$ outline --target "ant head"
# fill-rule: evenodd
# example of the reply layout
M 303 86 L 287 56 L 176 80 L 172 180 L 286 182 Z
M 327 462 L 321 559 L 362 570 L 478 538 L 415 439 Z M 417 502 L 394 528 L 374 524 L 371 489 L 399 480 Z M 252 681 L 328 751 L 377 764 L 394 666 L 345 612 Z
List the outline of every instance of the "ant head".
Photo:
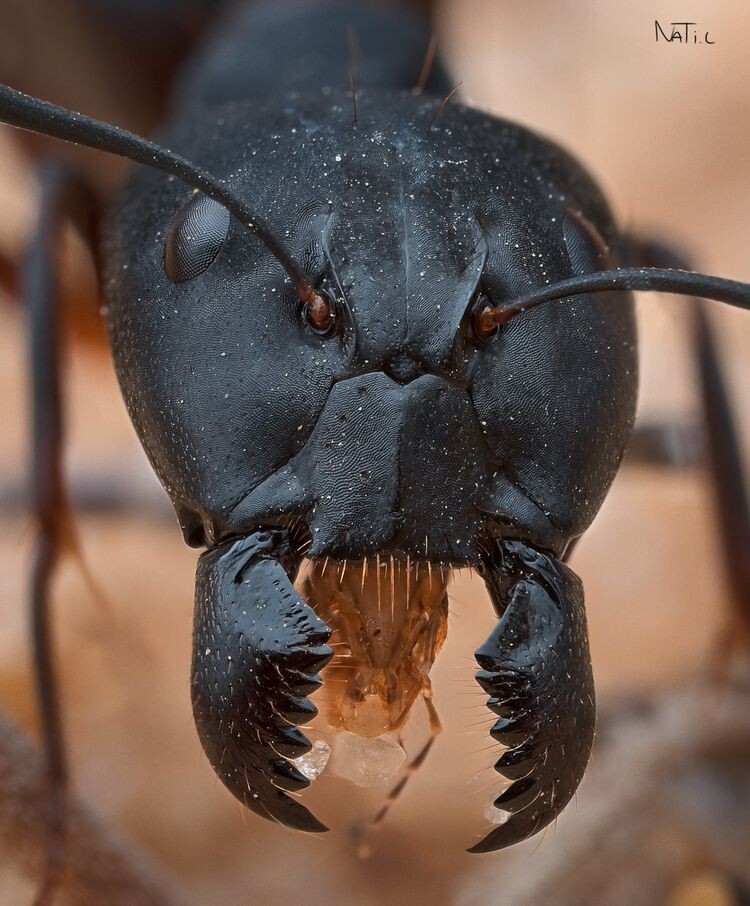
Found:
M 431 102 L 405 95 L 384 101 L 362 95 L 356 128 L 343 97 L 332 96 L 263 108 L 234 104 L 183 122 L 167 139 L 191 159 L 124 132 L 0 87 L 0 120 L 130 157 L 151 169 L 136 174 L 111 210 L 105 287 L 114 355 L 124 393 L 142 441 L 180 513 L 188 541 L 199 543 L 294 515 L 315 526 L 314 552 L 364 556 L 388 542 L 408 551 L 424 545 L 423 526 L 432 526 L 444 545 L 436 555 L 452 561 L 470 559 L 487 525 L 557 551 L 591 521 L 614 474 L 634 416 L 636 367 L 631 287 L 698 292 L 750 308 L 748 287 L 700 275 L 646 268 L 605 270 L 617 256 L 618 236 L 601 192 L 565 152 L 521 128 L 458 106 L 444 110 L 436 126 Z
M 434 103 L 406 95 L 384 106 L 362 94 L 355 128 L 345 96 L 332 95 L 263 107 L 237 103 L 183 122 L 163 139 L 210 172 L 235 197 L 248 198 L 303 271 L 319 301 L 303 302 L 273 255 L 216 202 L 156 172 L 138 171 L 113 207 L 109 233 L 108 305 L 113 349 L 132 416 L 159 474 L 185 516 L 186 533 L 196 544 L 295 513 L 315 529 L 313 553 L 357 557 L 390 543 L 407 550 L 423 549 L 425 524 L 441 536 L 426 546 L 449 561 L 469 558 L 489 519 L 557 550 L 590 521 L 615 471 L 633 416 L 636 371 L 632 302 L 580 299 L 566 312 L 551 305 L 499 328 L 494 313 L 528 286 L 600 268 L 617 233 L 606 205 L 590 179 L 569 157 L 527 131 L 456 106 L 433 124 Z M 394 486 L 406 480 L 420 504 L 399 493 L 399 518 L 386 503 Z M 595 437 L 585 427 L 603 425 Z M 254 506 L 236 506 L 251 496 Z

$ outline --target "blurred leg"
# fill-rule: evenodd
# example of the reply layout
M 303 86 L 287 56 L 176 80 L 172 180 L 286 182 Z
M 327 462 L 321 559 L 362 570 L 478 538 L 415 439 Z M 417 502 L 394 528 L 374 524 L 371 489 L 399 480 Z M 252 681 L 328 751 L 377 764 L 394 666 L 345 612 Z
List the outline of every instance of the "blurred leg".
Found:
M 706 432 L 706 444 L 725 573 L 733 607 L 725 638 L 716 654 L 720 664 L 734 651 L 750 648 L 750 502 L 735 419 L 708 313 L 705 306 L 699 305 L 695 310 L 692 322 L 692 333 L 700 384 Z
M 735 419 L 707 307 L 700 302 L 692 306 L 691 335 L 699 380 L 703 412 L 705 452 L 713 490 L 725 572 L 733 607 L 724 637 L 720 641 L 715 657 L 721 665 L 726 664 L 732 649 L 750 647 L 750 500 Z M 687 256 L 663 243 L 645 239 L 630 238 L 628 263 L 691 269 Z
M 386 800 L 382 807 L 361 833 L 358 848 L 358 852 L 361 858 L 368 858 L 372 851 L 372 837 L 381 827 L 387 815 L 402 793 L 409 780 L 419 769 L 424 763 L 442 727 L 438 714 L 432 702 L 432 692 L 429 686 L 429 680 L 426 680 L 426 685 L 422 695 L 428 714 L 429 724 L 429 735 L 427 740 L 411 761 L 406 765 L 402 778 L 387 795 Z
M 705 451 L 704 429 L 702 424 L 684 419 L 672 419 L 668 420 L 639 420 L 636 424 L 628 446 L 623 464 L 629 466 L 645 466 L 680 470 L 702 467 L 705 461 Z
M 56 242 L 62 220 L 67 215 L 77 216 L 87 208 L 82 190 L 61 163 L 50 163 L 39 169 L 40 203 L 38 219 L 29 244 L 21 276 L 22 295 L 28 318 L 31 392 L 30 491 L 34 524 L 34 547 L 30 591 L 30 610 L 35 676 L 43 742 L 49 782 L 49 838 L 42 882 L 36 902 L 42 904 L 51 902 L 64 870 L 65 856 L 65 810 L 67 771 L 63 731 L 61 724 L 50 617 L 50 590 L 56 567 L 67 542 L 71 523 L 62 473 L 63 420 L 60 381 L 60 329 L 56 266 Z

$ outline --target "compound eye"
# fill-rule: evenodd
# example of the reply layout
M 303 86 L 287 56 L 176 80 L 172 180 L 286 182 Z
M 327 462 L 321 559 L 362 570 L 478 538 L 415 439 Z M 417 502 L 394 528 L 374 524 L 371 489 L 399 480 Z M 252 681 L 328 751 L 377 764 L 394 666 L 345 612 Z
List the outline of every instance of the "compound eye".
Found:
M 490 298 L 486 292 L 480 289 L 477 292 L 473 308 L 472 321 L 472 327 L 475 338 L 482 343 L 487 342 L 498 330 L 498 325 L 495 314 L 496 310 Z
M 201 194 L 196 194 L 178 211 L 173 220 L 167 236 L 164 255 L 164 268 L 167 276 L 174 284 L 191 280 L 203 273 L 212 264 L 227 236 L 231 217 L 229 211 L 216 201 Z
M 315 292 L 313 299 L 305 304 L 303 314 L 310 328 L 316 333 L 322 335 L 328 335 L 333 331 L 336 321 L 336 303 L 328 291 L 322 289 Z
M 607 269 L 613 265 L 609 248 L 594 224 L 579 211 L 572 209 L 567 209 L 563 221 L 563 234 L 572 270 L 575 275 L 581 275 Z

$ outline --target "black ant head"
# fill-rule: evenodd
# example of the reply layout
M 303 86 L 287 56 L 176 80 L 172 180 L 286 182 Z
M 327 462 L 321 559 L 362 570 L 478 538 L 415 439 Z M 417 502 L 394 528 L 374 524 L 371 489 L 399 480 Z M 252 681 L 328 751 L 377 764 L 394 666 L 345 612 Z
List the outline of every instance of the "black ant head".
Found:
M 632 301 L 627 293 L 543 308 L 498 327 L 496 311 L 530 286 L 600 269 L 617 234 L 606 204 L 592 181 L 570 157 L 526 130 L 459 106 L 448 108 L 434 124 L 434 102 L 405 94 L 385 105 L 380 97 L 361 94 L 356 128 L 345 95 L 333 93 L 287 105 L 233 104 L 186 120 L 162 140 L 183 152 L 236 198 L 251 199 L 256 216 L 281 241 L 312 296 L 305 300 L 275 255 L 217 201 L 155 171 L 137 172 L 112 210 L 108 247 L 108 304 L 112 343 L 124 393 L 141 439 L 181 514 L 188 540 L 201 544 L 292 519 L 308 527 L 312 556 L 355 560 L 381 552 L 451 562 L 476 562 L 483 539 L 498 534 L 524 537 L 557 552 L 593 518 L 620 461 L 634 413 L 636 370 Z
M 14 92 L 0 88 L 0 116 L 8 122 L 122 154 L 152 168 L 135 175 L 110 214 L 105 288 L 115 362 L 135 427 L 178 511 L 189 543 L 211 543 L 267 525 L 301 524 L 311 537 L 310 555 L 356 559 L 383 552 L 454 563 L 475 562 L 489 537 L 520 537 L 557 554 L 590 523 L 613 477 L 633 423 L 636 387 L 635 335 L 630 288 L 704 293 L 748 308 L 748 287 L 699 275 L 646 268 L 607 270 L 618 258 L 618 235 L 601 193 L 580 166 L 557 147 L 522 128 L 456 105 L 434 118 L 434 102 L 411 96 L 360 96 L 358 125 L 353 126 L 347 97 L 335 94 L 265 108 L 237 103 L 186 120 L 164 140 L 187 156 Z

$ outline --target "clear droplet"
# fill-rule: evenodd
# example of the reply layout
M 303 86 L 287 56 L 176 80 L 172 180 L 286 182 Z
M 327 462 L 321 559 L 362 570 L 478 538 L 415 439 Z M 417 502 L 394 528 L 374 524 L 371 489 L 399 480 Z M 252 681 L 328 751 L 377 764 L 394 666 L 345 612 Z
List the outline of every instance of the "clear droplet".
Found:
M 322 774 L 328 763 L 331 753 L 331 749 L 329 745 L 319 739 L 313 742 L 312 750 L 293 760 L 293 762 L 300 772 L 308 779 L 312 781 Z
M 485 808 L 484 815 L 485 819 L 494 825 L 501 825 L 507 822 L 512 815 L 512 813 L 498 808 L 491 803 Z
M 338 776 L 364 788 L 377 786 L 391 782 L 400 774 L 406 764 L 406 752 L 396 739 L 388 735 L 384 735 L 372 738 L 361 737 L 348 732 L 342 732 L 336 738 L 332 771 Z

